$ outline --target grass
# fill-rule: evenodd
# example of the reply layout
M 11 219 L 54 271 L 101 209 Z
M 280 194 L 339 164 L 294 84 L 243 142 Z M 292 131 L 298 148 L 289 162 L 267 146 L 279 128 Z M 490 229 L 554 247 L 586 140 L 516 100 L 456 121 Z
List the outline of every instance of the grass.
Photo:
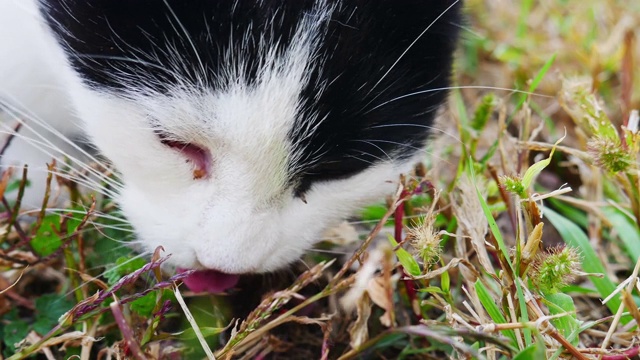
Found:
M 456 66 L 456 86 L 425 161 L 427 165 L 401 179 L 402 186 L 386 202 L 365 209 L 362 221 L 334 230 L 335 237 L 347 239 L 358 230 L 362 239 L 344 244 L 332 238 L 322 243 L 304 259 L 310 267 L 279 287 L 266 278 L 256 280 L 274 291 L 246 300 L 260 291 L 245 283 L 245 291 L 231 296 L 196 295 L 177 286 L 186 274 L 169 276 L 159 271 L 165 255 L 159 249 L 150 261 L 138 257 L 118 241 L 130 236 L 108 199 L 96 201 L 70 183 L 66 184 L 77 206 L 61 211 L 41 211 L 31 223 L 20 221 L 20 194 L 28 186 L 28 171 L 5 173 L 0 181 L 0 196 L 3 200 L 0 289 L 0 347 L 5 358 L 111 358 L 294 358 L 351 359 L 355 358 L 620 359 L 638 356 L 640 241 L 640 135 L 633 119 L 640 104 L 640 50 L 636 30 L 640 24 L 640 3 L 613 0 L 549 1 L 467 0 L 468 21 Z

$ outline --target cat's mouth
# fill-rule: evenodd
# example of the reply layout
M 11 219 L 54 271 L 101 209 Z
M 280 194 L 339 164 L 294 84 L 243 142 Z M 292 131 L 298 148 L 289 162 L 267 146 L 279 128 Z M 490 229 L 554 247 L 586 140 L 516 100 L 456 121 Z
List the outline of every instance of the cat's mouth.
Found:
M 192 291 L 198 293 L 204 292 L 217 294 L 225 292 L 235 286 L 238 282 L 240 275 L 236 274 L 228 274 L 215 270 L 197 270 L 183 280 L 184 284 Z M 178 272 L 184 272 L 188 269 L 178 269 Z

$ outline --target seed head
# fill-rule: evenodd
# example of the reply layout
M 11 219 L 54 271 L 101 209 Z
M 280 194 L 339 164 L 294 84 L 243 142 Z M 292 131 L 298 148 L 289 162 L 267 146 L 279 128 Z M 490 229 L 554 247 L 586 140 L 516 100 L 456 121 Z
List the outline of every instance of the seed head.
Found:
M 527 197 L 525 188 L 522 182 L 522 179 L 518 176 L 501 176 L 500 178 L 502 186 L 504 187 L 504 189 L 519 196 L 523 198 Z
M 561 288 L 567 285 L 574 279 L 575 275 L 579 270 L 580 262 L 580 257 L 577 250 L 573 248 L 565 246 L 566 247 L 558 247 L 550 249 L 547 253 L 540 254 L 534 263 L 531 279 L 544 292 L 557 292 Z
M 595 160 L 597 164 L 610 172 L 615 173 L 627 170 L 633 161 L 631 156 L 621 145 L 620 141 L 616 138 L 597 136 L 588 141 L 588 150 Z
M 431 213 L 424 218 L 422 223 L 408 230 L 408 239 L 415 255 L 417 255 L 422 261 L 425 268 L 427 268 L 435 263 L 439 260 L 442 250 L 440 246 L 441 239 L 441 235 L 433 226 L 435 218 Z

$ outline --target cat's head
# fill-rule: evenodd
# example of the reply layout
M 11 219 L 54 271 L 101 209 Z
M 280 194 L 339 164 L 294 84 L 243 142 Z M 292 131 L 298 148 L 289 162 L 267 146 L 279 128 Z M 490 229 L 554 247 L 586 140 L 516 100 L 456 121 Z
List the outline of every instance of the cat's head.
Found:
M 329 227 L 361 207 L 392 191 L 399 174 L 408 170 L 426 144 L 434 116 L 446 97 L 460 19 L 460 4 L 452 0 L 324 1 L 167 0 L 163 1 L 41 0 L 43 12 L 69 63 L 69 81 L 72 100 L 90 138 L 122 175 L 123 185 L 117 201 L 148 251 L 162 245 L 175 265 L 185 268 L 212 269 L 227 273 L 263 272 L 279 268 L 297 259 Z

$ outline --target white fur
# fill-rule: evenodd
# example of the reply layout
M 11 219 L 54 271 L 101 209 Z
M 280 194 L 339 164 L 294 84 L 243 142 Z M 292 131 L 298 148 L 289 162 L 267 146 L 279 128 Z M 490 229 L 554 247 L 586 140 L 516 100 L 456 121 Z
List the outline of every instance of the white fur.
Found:
M 43 199 L 45 180 L 47 176 L 47 164 L 56 159 L 58 166 L 57 174 L 71 176 L 64 168 L 66 162 L 70 162 L 74 169 L 97 175 L 95 171 L 89 168 L 86 163 L 92 157 L 70 140 L 83 132 L 80 122 L 74 115 L 73 108 L 64 79 L 71 71 L 66 64 L 63 54 L 48 33 L 32 0 L 0 0 L 0 143 L 4 143 L 13 133 L 11 145 L 0 160 L 3 169 L 13 167 L 19 176 L 23 165 L 29 165 L 28 178 L 32 184 L 26 191 L 22 204 L 27 208 L 40 208 Z M 74 179 L 81 184 L 103 193 L 109 192 L 97 189 L 100 185 L 95 178 Z M 55 195 L 58 191 L 57 181 L 52 181 L 52 188 Z M 18 123 L 23 127 L 16 135 L 13 130 Z
M 187 268 L 209 268 L 231 273 L 257 272 L 273 270 L 295 260 L 318 239 L 322 231 L 368 203 L 393 190 L 398 173 L 408 170 L 410 163 L 382 163 L 348 179 L 315 184 L 306 195 L 307 204 L 295 197 L 286 186 L 288 166 L 295 146 L 287 137 L 299 113 L 298 95 L 307 82 L 306 74 L 312 63 L 320 24 L 327 19 L 332 9 L 320 6 L 315 14 L 302 19 L 296 39 L 281 58 L 271 50 L 274 44 L 262 44 L 267 55 L 255 87 L 250 87 L 242 81 L 241 66 L 245 55 L 241 50 L 229 50 L 227 56 L 230 64 L 224 92 L 198 93 L 183 86 L 174 88 L 171 97 L 157 95 L 143 96 L 133 88 L 126 97 L 88 89 L 65 63 L 54 61 L 50 73 L 36 74 L 38 79 L 51 79 L 54 83 L 51 93 L 39 94 L 29 91 L 25 95 L 12 88 L 0 88 L 2 92 L 19 96 L 22 104 L 32 109 L 42 107 L 42 99 L 69 94 L 77 115 L 84 123 L 84 129 L 99 148 L 115 165 L 122 175 L 124 186 L 118 197 L 119 203 L 147 250 L 151 251 L 160 246 L 173 255 L 171 261 L 174 265 Z M 193 180 L 193 170 L 180 153 L 160 143 L 151 126 L 153 121 L 183 140 L 206 148 L 213 154 L 210 177 Z M 16 34 L 32 36 L 48 43 L 21 54 L 23 47 L 4 48 L 12 41 L 10 36 L 0 35 L 0 50 L 18 53 L 25 59 L 43 59 L 40 49 L 50 49 L 53 59 L 60 59 L 61 54 L 49 34 L 42 34 L 37 20 L 23 17 L 20 21 L 30 24 L 30 29 L 16 30 Z M 71 123 L 64 110 L 54 109 L 37 114 L 62 130 Z M 6 56 L 2 56 L 2 77 L 7 71 L 23 69 L 20 63 L 6 63 Z M 0 0 L 0 13 L 6 10 L 12 18 L 9 0 Z M 26 155 L 24 147 L 14 147 L 11 154 Z M 308 132 L 312 129 L 297 129 Z

